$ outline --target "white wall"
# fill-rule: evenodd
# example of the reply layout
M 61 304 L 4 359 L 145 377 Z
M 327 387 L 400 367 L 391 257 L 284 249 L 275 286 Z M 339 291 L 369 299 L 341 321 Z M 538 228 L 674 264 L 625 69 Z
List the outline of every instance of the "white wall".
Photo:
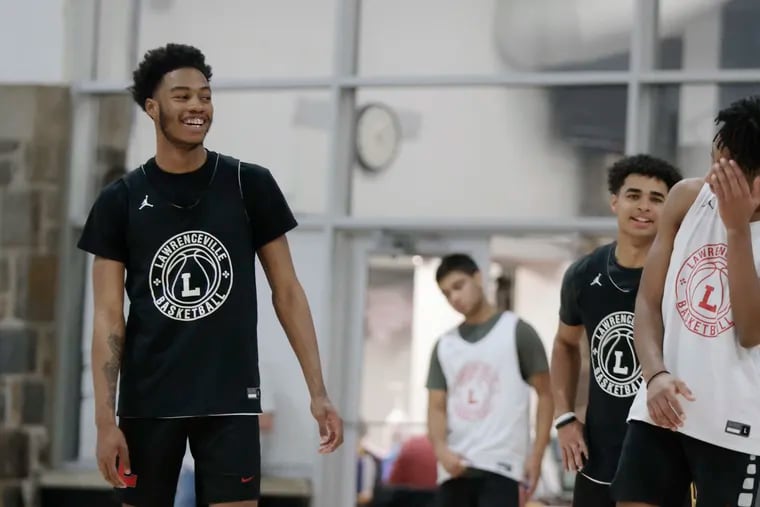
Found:
M 64 20 L 65 0 L 0 0 L 0 63 L 0 84 L 10 83 L 27 84 L 51 84 L 60 83 L 65 80 L 64 63 L 65 25 Z
M 359 216 L 388 217 L 416 216 L 446 218 L 528 218 L 564 217 L 576 214 L 580 189 L 579 168 L 573 152 L 550 134 L 549 111 L 544 92 L 539 89 L 476 88 L 472 89 L 389 90 L 383 89 L 362 90 L 359 94 L 360 103 L 380 101 L 409 116 L 418 118 L 419 128 L 414 138 L 405 138 L 396 161 L 388 171 L 378 176 L 355 172 L 352 200 L 353 214 Z M 533 195 L 537 193 L 541 195 L 541 205 Z
M 539 88 L 509 88 L 490 87 L 455 89 L 401 89 L 373 88 L 359 90 L 359 102 L 382 101 L 400 113 L 405 134 L 397 161 L 385 174 L 369 176 L 357 170 L 353 186 L 352 211 L 357 216 L 493 217 L 538 218 L 573 216 L 582 197 L 580 166 L 573 150 L 554 135 L 546 91 Z M 614 9 L 601 0 L 473 0 L 465 3 L 457 0 L 363 0 L 361 4 L 360 73 L 367 75 L 493 73 L 610 55 L 629 47 L 633 1 L 623 1 Z M 214 80 L 248 79 L 284 76 L 327 76 L 332 70 L 335 0 L 227 0 L 224 11 L 208 8 L 203 0 L 144 0 L 141 4 L 138 54 L 168 42 L 187 42 L 202 48 L 214 70 Z M 209 138 L 209 146 L 271 167 L 297 212 L 316 213 L 325 210 L 325 177 L 329 149 L 327 92 L 297 92 L 216 94 L 217 119 Z M 678 31 L 703 10 L 716 7 L 702 0 L 681 8 L 674 2 L 663 2 L 663 34 Z M 129 160 L 130 167 L 153 154 L 152 125 L 141 119 L 136 125 Z M 306 104 L 314 104 L 315 115 L 306 122 L 297 113 Z M 526 19 L 544 28 L 537 30 L 520 29 Z M 536 205 L 532 192 L 541 192 L 541 206 Z
M 248 162 L 258 163 L 270 169 L 294 211 L 300 213 L 323 213 L 326 207 L 325 190 L 329 144 L 329 132 L 323 128 L 315 128 L 311 117 L 320 112 L 319 104 L 327 103 L 327 92 L 218 92 L 214 94 L 214 121 L 205 144 L 209 149 L 231 155 Z M 155 129 L 149 117 L 135 106 L 136 114 L 127 155 L 127 168 L 134 168 L 155 154 Z M 314 108 L 318 113 L 311 113 Z
M 560 291 L 563 274 L 571 262 L 563 261 L 546 262 L 522 263 L 515 269 L 515 312 L 527 322 L 533 326 L 543 341 L 548 357 L 551 352 L 559 318 Z
M 142 55 L 146 50 L 172 42 L 196 45 L 203 50 L 217 79 L 264 78 L 275 76 L 322 76 L 330 74 L 332 67 L 333 28 L 335 8 L 335 0 L 224 0 L 223 5 L 212 5 L 204 0 L 141 0 L 142 4 L 138 55 Z
M 148 50 L 172 42 L 192 44 L 204 51 L 213 73 L 212 81 L 270 78 L 276 76 L 325 76 L 331 73 L 334 0 L 225 0 L 224 10 L 209 7 L 205 0 L 142 0 L 138 49 L 139 59 Z M 208 147 L 270 168 L 294 210 L 301 213 L 319 213 L 325 210 L 325 186 L 329 144 L 328 111 L 329 91 L 285 92 L 217 92 L 214 96 L 215 120 L 207 140 Z M 154 154 L 154 128 L 149 119 L 140 111 L 134 126 L 127 161 L 128 167 L 134 167 Z
M 388 217 L 411 216 L 440 217 L 552 217 L 574 215 L 578 200 L 578 167 L 572 152 L 551 137 L 546 94 L 538 88 L 508 89 L 492 87 L 455 89 L 362 89 L 358 95 L 359 104 L 376 101 L 385 103 L 400 113 L 405 134 L 397 160 L 387 172 L 379 176 L 357 173 L 354 179 L 352 209 L 355 215 Z M 417 0 L 411 3 L 400 0 L 364 0 L 362 4 L 362 32 L 360 52 L 360 73 L 369 75 L 493 73 L 507 70 L 495 44 L 494 19 L 500 0 Z M 542 192 L 542 206 L 535 206 L 530 193 Z
M 505 90 L 493 88 L 457 90 L 361 90 L 360 101 L 380 100 L 395 108 L 417 127 L 407 124 L 399 158 L 389 172 L 373 179 L 357 173 L 354 185 L 353 212 L 363 216 L 459 216 L 486 217 L 543 215 L 553 217 L 574 214 L 578 196 L 578 168 L 572 153 L 551 137 L 545 93 L 538 89 Z M 285 2 L 231 1 L 224 12 L 207 9 L 201 0 L 171 1 L 142 2 L 139 52 L 172 41 L 196 44 L 206 52 L 216 80 L 278 76 L 317 76 L 330 74 L 332 54 L 333 0 L 289 0 Z M 492 72 L 504 70 L 495 47 L 490 19 L 494 14 L 495 0 L 466 2 L 425 0 L 404 4 L 404 16 L 395 16 L 400 2 L 362 1 L 362 72 L 396 74 L 422 67 L 425 72 Z M 249 160 L 267 159 L 296 210 L 308 213 L 324 210 L 324 179 L 328 147 L 326 107 L 323 116 L 308 125 L 293 120 L 294 104 L 312 99 L 327 104 L 327 97 L 287 91 L 282 107 L 267 107 L 274 94 L 238 94 L 233 98 L 216 94 L 217 121 L 208 140 L 211 147 L 228 150 Z M 136 125 L 130 153 L 130 167 L 152 154 L 152 127 L 144 120 Z M 537 210 L 529 196 L 532 190 L 545 192 L 545 206 Z M 467 199 L 454 208 L 452 200 L 478 193 L 479 199 Z M 431 12 L 439 12 L 435 23 L 426 23 Z M 424 200 L 418 197 L 420 191 L 432 190 Z M 425 23 L 425 37 L 420 37 L 419 26 Z M 305 154 L 293 161 L 294 152 Z

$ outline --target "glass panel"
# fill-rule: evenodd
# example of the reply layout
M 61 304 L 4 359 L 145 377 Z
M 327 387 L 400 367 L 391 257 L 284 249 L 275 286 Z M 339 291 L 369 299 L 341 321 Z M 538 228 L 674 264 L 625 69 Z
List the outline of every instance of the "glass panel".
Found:
M 678 0 L 660 0 L 659 33 L 659 50 L 658 67 L 664 69 L 686 69 L 691 70 L 752 68 L 758 67 L 757 53 L 760 49 L 760 34 L 757 30 L 757 21 L 760 17 L 760 2 L 749 0 L 704 0 L 685 2 Z
M 358 92 L 358 107 L 373 103 L 385 104 L 397 116 L 402 136 L 396 158 L 385 171 L 373 172 L 357 164 L 353 180 L 352 210 L 355 216 L 390 217 L 514 218 L 536 219 L 585 215 L 609 215 L 605 171 L 612 160 L 624 153 L 626 110 L 626 88 L 622 86 L 518 88 L 486 87 L 482 88 L 398 89 L 363 89 Z M 361 116 L 357 133 L 358 146 L 377 155 L 393 149 L 393 145 L 375 137 L 382 136 L 386 123 L 362 122 Z
M 653 94 L 651 144 L 652 153 L 674 162 L 687 177 L 703 177 L 709 168 L 712 140 L 716 131 L 714 119 L 719 110 L 736 100 L 749 95 L 760 94 L 760 83 L 753 84 L 709 85 L 666 85 L 653 87 Z
M 324 212 L 330 128 L 329 121 L 329 92 L 314 91 L 252 92 L 236 92 L 224 91 L 214 93 L 214 120 L 205 143 L 208 148 L 266 167 L 272 172 L 294 212 L 304 214 Z M 155 131 L 152 121 L 138 109 L 130 137 L 127 167 L 136 167 L 154 154 L 155 146 Z
M 332 67 L 335 8 L 335 0 L 225 0 L 223 7 L 201 0 L 154 0 L 141 2 L 141 15 L 139 31 L 138 58 L 147 50 L 174 41 L 195 45 L 204 51 L 217 79 L 270 77 L 275 76 L 323 76 L 331 73 Z
M 395 460 L 409 452 L 406 443 L 424 437 L 428 393 L 426 387 L 432 352 L 439 337 L 462 321 L 462 316 L 449 305 L 436 283 L 435 276 L 440 259 L 447 251 L 434 255 L 415 254 L 412 248 L 406 255 L 372 255 L 366 267 L 368 276 L 365 295 L 363 347 L 360 408 L 360 467 L 358 491 L 363 491 L 368 482 L 366 469 L 380 469 L 381 478 L 392 487 L 409 480 L 402 469 L 394 471 Z M 598 238 L 581 238 L 576 235 L 531 235 L 520 237 L 498 235 L 489 238 L 488 266 L 480 266 L 490 288 L 486 295 L 500 309 L 512 311 L 535 328 L 548 355 L 558 323 L 559 294 L 564 273 L 570 263 L 589 250 Z M 542 477 L 541 498 L 557 498 L 572 491 L 573 477 L 561 470 L 561 456 L 556 440 L 552 440 Z M 579 381 L 578 413 L 584 413 L 588 390 L 588 348 L 583 340 L 582 353 L 583 360 Z M 505 297 L 513 303 L 508 305 L 501 304 Z M 453 239 L 445 236 L 443 243 L 448 244 Z M 468 252 L 460 246 L 453 251 Z
M 628 68 L 631 29 L 633 14 L 633 0 L 484 0 L 416 0 L 412 2 L 401 0 L 363 0 L 361 7 L 360 74 L 434 74 L 487 73 L 511 71 L 570 70 L 623 70 Z

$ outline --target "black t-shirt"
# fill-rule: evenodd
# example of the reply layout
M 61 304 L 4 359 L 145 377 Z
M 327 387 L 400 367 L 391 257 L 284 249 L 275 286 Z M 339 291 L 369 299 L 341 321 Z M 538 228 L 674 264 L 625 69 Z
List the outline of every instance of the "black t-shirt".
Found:
M 617 466 L 627 426 L 626 420 L 633 398 L 642 383 L 641 370 L 633 342 L 633 324 L 636 296 L 641 275 L 642 268 L 627 268 L 619 265 L 615 257 L 615 242 L 598 248 L 571 265 L 564 275 L 561 292 L 560 321 L 569 326 L 584 325 L 589 341 L 591 366 L 585 431 L 590 457 L 583 470 L 584 474 L 597 481 L 611 482 Z
M 122 361 L 118 412 L 121 417 L 169 417 L 260 412 L 255 275 L 255 250 L 295 227 L 297 223 L 274 179 L 266 169 L 208 151 L 206 163 L 194 172 L 178 175 L 160 171 L 153 159 L 104 189 L 94 204 L 79 243 L 80 248 L 97 255 L 124 262 L 126 269 L 125 287 L 130 303 Z
M 254 249 L 258 250 L 262 246 L 291 230 L 297 226 L 297 222 L 280 188 L 269 170 L 258 165 L 242 163 L 241 168 L 241 180 L 242 196 L 247 214 L 250 218 Z M 128 250 L 126 231 L 128 224 L 128 194 L 124 178 L 120 178 L 102 189 L 91 210 L 78 244 L 79 248 L 99 256 L 123 262 L 127 262 Z M 143 166 L 150 182 L 171 202 L 184 206 L 193 204 L 208 186 L 214 168 L 215 152 L 209 151 L 206 162 L 195 171 L 182 174 L 169 173 L 160 169 L 152 157 Z

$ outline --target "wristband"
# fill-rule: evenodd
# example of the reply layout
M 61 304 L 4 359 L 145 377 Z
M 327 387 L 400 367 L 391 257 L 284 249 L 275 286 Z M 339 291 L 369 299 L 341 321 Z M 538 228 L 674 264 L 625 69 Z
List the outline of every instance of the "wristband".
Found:
M 559 416 L 555 419 L 554 424 L 555 429 L 558 429 L 576 420 L 576 416 L 574 412 L 568 412 Z
M 671 373 L 667 370 L 662 370 L 658 371 L 649 378 L 646 383 L 648 384 L 656 377 L 662 374 L 669 374 Z

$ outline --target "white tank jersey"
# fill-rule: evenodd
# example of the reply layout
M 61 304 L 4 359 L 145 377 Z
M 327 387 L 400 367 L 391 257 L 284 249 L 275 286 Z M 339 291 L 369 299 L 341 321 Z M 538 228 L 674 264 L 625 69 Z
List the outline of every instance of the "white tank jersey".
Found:
M 706 183 L 685 216 L 676 236 L 665 283 L 662 307 L 664 329 L 663 352 L 665 366 L 671 373 L 685 382 L 693 392 L 696 402 L 681 401 L 687 417 L 681 432 L 694 438 L 736 451 L 756 455 L 760 454 L 760 347 L 745 349 L 739 343 L 735 333 L 728 286 L 727 257 L 727 233 L 718 212 L 717 199 Z M 630 412 L 630 418 L 651 423 L 646 404 L 646 389 L 642 388 L 637 395 Z M 760 221 L 751 224 L 753 247 L 756 269 L 760 267 Z
M 447 405 L 448 445 L 451 450 L 463 456 L 469 463 L 471 467 L 503 475 L 518 481 L 522 480 L 529 442 L 529 415 L 530 387 L 521 377 L 515 332 L 518 319 L 513 313 L 505 312 L 487 335 L 475 343 L 466 342 L 455 330 L 441 337 L 437 352 L 447 385 Z M 449 476 L 439 463 L 438 483 L 448 480 Z

